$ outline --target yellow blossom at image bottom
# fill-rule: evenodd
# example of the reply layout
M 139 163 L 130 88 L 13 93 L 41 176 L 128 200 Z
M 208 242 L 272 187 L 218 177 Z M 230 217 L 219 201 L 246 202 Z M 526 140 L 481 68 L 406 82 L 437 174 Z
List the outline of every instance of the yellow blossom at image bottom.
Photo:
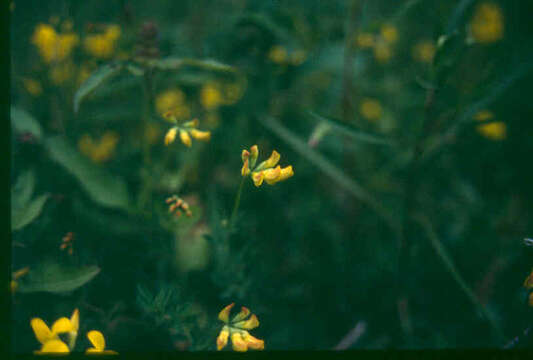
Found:
M 42 319 L 36 318 L 31 319 L 30 324 L 38 341 L 42 344 L 41 350 L 34 352 L 38 354 L 47 353 L 53 353 L 57 352 L 61 353 L 68 352 L 74 348 L 79 327 L 79 313 L 78 309 L 75 309 L 70 319 L 65 317 L 63 317 L 55 321 L 50 329 Z M 65 344 L 57 335 L 67 333 L 69 341 L 69 345 Z
M 117 352 L 110 350 L 105 350 L 105 345 L 106 345 L 104 337 L 102 333 L 96 330 L 92 330 L 87 333 L 87 337 L 91 343 L 93 347 L 86 350 L 86 354 L 102 354 L 111 355 L 118 354 Z
M 224 308 L 219 314 L 218 318 L 225 324 L 216 340 L 217 350 L 222 350 L 227 344 L 229 339 L 231 340 L 233 351 L 244 352 L 249 349 L 256 350 L 264 350 L 264 341 L 256 338 L 247 332 L 259 326 L 259 321 L 256 315 L 251 313 L 249 309 L 245 307 L 242 307 L 240 312 L 237 314 L 230 320 L 229 315 L 234 303 L 232 303 Z

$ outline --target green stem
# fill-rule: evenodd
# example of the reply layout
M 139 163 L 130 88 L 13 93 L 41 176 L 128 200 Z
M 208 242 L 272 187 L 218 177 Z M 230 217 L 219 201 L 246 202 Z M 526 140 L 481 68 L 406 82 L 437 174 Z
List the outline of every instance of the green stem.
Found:
M 145 210 L 146 204 L 152 203 L 152 177 L 146 174 L 150 173 L 149 167 L 151 162 L 150 149 L 150 144 L 143 137 L 142 141 L 143 151 L 143 160 L 144 168 L 143 179 L 144 185 L 139 196 L 139 206 L 141 211 Z M 149 66 L 144 69 L 144 81 L 143 88 L 144 92 L 143 103 L 143 111 L 141 129 L 143 136 L 147 129 L 150 121 L 151 110 L 153 103 L 153 83 L 152 70 Z M 152 216 L 148 212 L 147 215 Z
M 246 177 L 244 176 L 243 176 L 240 183 L 233 208 L 229 223 L 228 225 L 230 229 L 233 227 L 238 210 L 240 203 L 241 196 L 243 187 Z

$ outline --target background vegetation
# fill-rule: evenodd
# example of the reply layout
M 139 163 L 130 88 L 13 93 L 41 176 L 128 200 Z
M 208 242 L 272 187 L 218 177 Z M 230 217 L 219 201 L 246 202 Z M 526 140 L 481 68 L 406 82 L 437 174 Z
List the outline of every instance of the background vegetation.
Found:
M 80 333 L 100 329 L 112 350 L 213 350 L 221 325 L 216 314 L 231 301 L 251 308 L 262 324 L 253 334 L 265 341 L 265 349 L 502 347 L 520 335 L 511 346 L 527 346 L 530 340 L 523 334 L 531 320 L 527 291 L 521 285 L 531 269 L 533 252 L 522 240 L 533 235 L 531 156 L 533 152 L 532 92 L 531 5 L 524 1 L 422 0 L 339 0 L 49 1 L 37 3 L 17 0 L 11 4 L 11 170 L 13 303 L 12 324 L 15 352 L 29 352 L 40 348 L 28 324 L 34 316 L 49 322 L 80 309 Z M 281 154 L 281 165 L 293 165 L 295 176 L 282 183 L 257 187 L 245 181 L 236 225 L 227 224 L 241 178 L 241 151 L 255 144 L 263 160 L 275 149 Z M 178 140 L 165 147 L 164 135 L 172 125 L 160 115 L 172 108 L 181 120 L 199 118 L 201 130 L 211 131 L 210 142 L 194 141 L 189 149 Z M 175 194 L 189 202 L 193 216 L 174 217 L 164 200 Z M 79 352 L 89 344 L 80 334 Z M 17 277 L 15 272 L 26 267 L 29 272 Z

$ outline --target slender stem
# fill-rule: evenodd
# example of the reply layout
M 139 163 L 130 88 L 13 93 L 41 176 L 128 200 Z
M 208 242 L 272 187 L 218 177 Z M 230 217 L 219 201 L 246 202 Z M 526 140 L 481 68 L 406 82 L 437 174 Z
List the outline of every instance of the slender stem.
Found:
M 246 178 L 247 177 L 243 176 L 237 192 L 232 212 L 229 223 L 228 225 L 230 229 L 233 227 L 238 210 L 240 203 L 241 195 L 243 187 Z
M 144 210 L 147 203 L 151 203 L 152 197 L 152 179 L 149 175 L 149 169 L 151 161 L 150 150 L 150 143 L 144 138 L 142 142 L 143 150 L 143 156 L 144 172 L 142 177 L 143 187 L 139 196 L 139 204 L 140 210 Z M 144 73 L 144 81 L 143 88 L 144 92 L 143 103 L 143 112 L 141 121 L 142 133 L 144 134 L 147 130 L 150 120 L 151 112 L 153 101 L 153 76 L 152 69 L 146 66 Z M 147 213 L 148 216 L 151 216 L 151 213 Z

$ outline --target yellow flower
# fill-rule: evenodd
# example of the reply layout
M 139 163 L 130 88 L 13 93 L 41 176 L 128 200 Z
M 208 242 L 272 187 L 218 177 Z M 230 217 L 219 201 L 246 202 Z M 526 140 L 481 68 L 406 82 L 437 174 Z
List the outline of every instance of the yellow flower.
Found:
M 116 43 L 121 33 L 120 27 L 117 25 L 110 25 L 106 27 L 104 32 L 99 34 L 89 35 L 85 38 L 84 43 L 84 47 L 87 53 L 95 57 L 99 58 L 106 59 L 110 58 L 113 54 L 115 50 Z
M 38 341 L 42 344 L 41 350 L 35 353 L 60 352 L 69 352 L 69 347 L 59 339 L 58 335 L 64 333 L 68 333 L 69 339 L 70 351 L 74 347 L 77 334 L 79 327 L 79 314 L 78 309 L 75 309 L 70 319 L 63 317 L 55 321 L 50 329 L 41 318 L 32 318 L 30 324 Z
M 165 137 L 165 145 L 168 145 L 173 142 L 178 134 L 182 143 L 188 147 L 192 146 L 191 135 L 195 140 L 205 141 L 209 141 L 212 134 L 208 131 L 201 131 L 196 129 L 199 125 L 199 120 L 195 118 L 195 119 L 173 127 L 169 129 Z M 163 115 L 169 121 L 176 123 L 177 121 L 172 112 L 168 112 Z
M 420 62 L 427 63 L 431 63 L 433 59 L 436 49 L 434 42 L 429 40 L 423 40 L 414 45 L 412 51 L 412 55 L 414 59 Z
M 165 91 L 161 93 L 156 97 L 155 104 L 156 109 L 159 114 L 164 115 L 167 111 L 171 111 L 176 119 L 180 120 L 184 119 L 189 118 L 190 114 L 190 110 L 186 102 L 186 97 L 182 90 L 178 88 L 173 88 Z
M 239 101 L 244 93 L 246 86 L 246 81 L 240 81 L 242 82 L 230 83 L 223 85 L 223 94 L 221 102 L 226 105 L 230 105 L 234 104 Z
M 470 29 L 472 37 L 479 43 L 492 43 L 502 39 L 504 32 L 504 20 L 502 12 L 499 6 L 491 2 L 485 2 L 478 6 L 474 14 L 470 23 Z
M 53 65 L 49 73 L 49 76 L 52 83 L 56 85 L 62 85 L 67 81 L 72 78 L 76 70 L 75 65 L 70 61 L 66 61 L 68 62 L 64 62 L 57 64 Z
M 101 332 L 94 330 L 87 332 L 87 337 L 93 346 L 93 347 L 86 350 L 86 354 L 106 354 L 110 355 L 113 354 L 118 354 L 117 352 L 110 350 L 105 350 L 105 340 L 103 335 Z
M 369 33 L 359 33 L 356 37 L 356 45 L 362 48 L 368 48 L 373 47 L 375 42 L 374 39 L 374 35 Z
M 223 97 L 220 89 L 220 85 L 216 83 L 207 83 L 202 87 L 200 95 L 200 101 L 203 107 L 208 110 L 216 109 L 218 107 L 223 104 Z
M 386 24 L 382 25 L 380 30 L 381 36 L 387 44 L 392 44 L 396 42 L 398 38 L 398 32 L 396 27 L 390 24 Z
M 362 116 L 371 121 L 374 121 L 379 119 L 382 115 L 382 108 L 380 104 L 377 100 L 369 98 L 365 98 L 361 101 L 360 108 L 360 112 Z
M 89 134 L 85 134 L 81 137 L 78 142 L 78 147 L 79 151 L 91 159 L 94 163 L 102 163 L 108 160 L 113 156 L 116 146 L 118 142 L 119 138 L 118 134 L 112 131 L 106 131 L 99 141 L 95 141 Z
M 258 151 L 257 144 L 251 147 L 250 152 L 246 150 L 243 150 L 241 156 L 243 162 L 243 166 L 241 170 L 241 175 L 246 176 L 250 175 L 255 186 L 258 187 L 265 181 L 270 185 L 274 185 L 275 183 L 283 181 L 293 176 L 294 174 L 292 166 L 288 166 L 282 169 L 279 165 L 276 166 L 280 159 L 280 154 L 274 150 L 269 158 L 256 166 L 255 165 L 258 155 Z
M 234 303 L 231 303 L 220 312 L 218 318 L 225 323 L 217 339 L 217 350 L 223 349 L 227 344 L 229 338 L 231 339 L 233 350 L 241 352 L 245 352 L 249 349 L 258 350 L 264 350 L 264 341 L 256 338 L 249 334 L 248 330 L 254 329 L 259 326 L 259 322 L 255 314 L 250 315 L 251 313 L 249 309 L 245 307 L 242 307 L 240 312 L 230 320 L 229 315 Z
M 385 63 L 389 61 L 392 56 L 392 50 L 390 46 L 386 43 L 382 41 L 379 41 L 374 47 L 374 56 L 377 61 L 381 63 Z
M 74 48 L 78 44 L 79 40 L 77 35 L 73 33 L 58 34 L 53 27 L 47 24 L 39 24 L 34 31 L 32 38 L 32 42 L 38 49 L 41 56 L 45 62 L 49 63 L 63 60 L 69 56 Z
M 33 79 L 26 78 L 22 80 L 23 82 L 24 87 L 29 94 L 36 97 L 42 94 L 42 88 L 41 83 Z
M 287 51 L 283 46 L 277 45 L 271 48 L 269 52 L 268 57 L 271 61 L 278 64 L 282 64 L 286 62 L 287 60 L 288 55 Z
M 492 122 L 480 125 L 477 126 L 477 131 L 483 136 L 491 140 L 499 141 L 506 139 L 507 131 L 506 124 L 503 122 L 497 121 L 499 122 Z M 492 113 L 487 110 L 483 110 L 474 115 L 474 119 L 478 121 L 486 121 L 490 120 L 494 117 Z

